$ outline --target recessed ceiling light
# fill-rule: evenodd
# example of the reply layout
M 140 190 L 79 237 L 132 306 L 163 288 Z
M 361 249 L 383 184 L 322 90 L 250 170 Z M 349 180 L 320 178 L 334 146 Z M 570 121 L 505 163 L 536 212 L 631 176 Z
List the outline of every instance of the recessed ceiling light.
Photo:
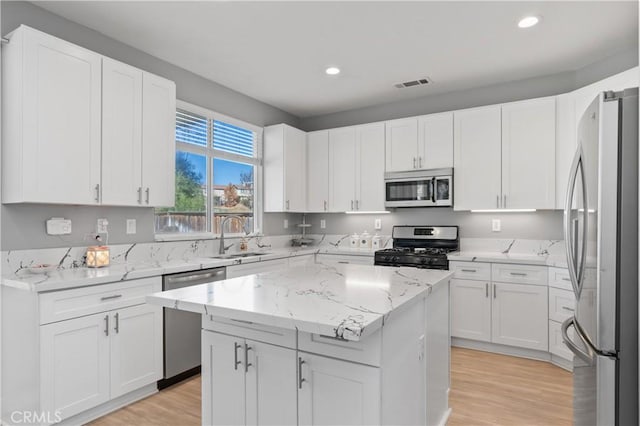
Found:
M 336 67 L 329 67 L 324 71 L 329 75 L 336 75 L 340 73 L 340 69 Z
M 539 22 L 540 18 L 536 16 L 529 16 L 522 18 L 518 23 L 518 27 L 521 28 L 528 28 L 534 26 Z

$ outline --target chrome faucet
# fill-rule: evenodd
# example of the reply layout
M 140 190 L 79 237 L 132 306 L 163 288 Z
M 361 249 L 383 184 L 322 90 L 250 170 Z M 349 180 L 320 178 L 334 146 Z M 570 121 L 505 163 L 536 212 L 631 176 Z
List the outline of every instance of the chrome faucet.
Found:
M 228 247 L 225 247 L 224 238 L 224 227 L 227 221 L 233 218 L 241 221 L 244 228 L 245 220 L 243 216 L 235 215 L 229 215 L 221 222 L 220 229 L 221 230 L 220 237 L 220 243 L 219 254 L 221 255 L 225 254 L 225 252 Z

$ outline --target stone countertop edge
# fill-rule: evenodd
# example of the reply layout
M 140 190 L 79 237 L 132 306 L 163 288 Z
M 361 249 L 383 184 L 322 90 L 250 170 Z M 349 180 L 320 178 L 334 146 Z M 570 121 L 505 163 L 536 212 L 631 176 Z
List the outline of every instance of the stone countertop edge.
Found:
M 401 294 L 381 294 L 376 286 L 364 290 L 378 299 L 376 303 L 391 301 L 391 308 L 381 312 L 366 309 L 366 305 L 355 308 L 350 305 L 348 300 L 329 300 L 331 307 L 339 310 L 327 318 L 322 315 L 329 315 L 319 308 L 317 318 L 313 318 L 313 314 L 304 308 L 297 317 L 292 311 L 296 309 L 295 299 L 291 299 L 294 307 L 287 306 L 287 311 L 271 312 L 259 311 L 262 307 L 251 306 L 240 303 L 241 307 L 232 307 L 225 305 L 226 298 L 222 297 L 223 302 L 217 303 L 209 299 L 214 289 L 210 285 L 219 286 L 224 293 L 224 281 L 191 287 L 186 291 L 180 289 L 148 295 L 146 299 L 147 303 L 224 319 L 256 323 L 261 325 L 337 337 L 344 340 L 359 341 L 381 328 L 390 316 L 394 316 L 428 296 L 434 288 L 449 281 L 453 272 L 410 268 L 376 267 L 368 265 L 347 265 L 337 268 L 315 263 L 311 268 L 319 268 L 318 273 L 333 271 L 349 273 L 355 271 L 357 276 L 358 268 L 373 268 L 358 271 L 374 271 L 374 268 L 383 268 L 393 279 L 390 285 L 396 287 L 394 291 L 401 290 Z M 336 287 L 325 288 L 326 279 L 318 278 L 318 274 L 304 274 L 314 280 L 321 280 L 317 284 L 312 282 L 301 286 L 297 293 L 298 297 L 318 297 L 325 303 L 329 299 L 326 294 L 333 298 L 338 297 L 334 292 Z M 244 283 L 241 277 L 225 281 L 238 280 L 238 285 L 252 286 L 251 289 L 262 289 L 267 285 L 274 294 L 286 289 L 288 299 L 291 288 L 287 285 L 275 285 L 268 282 L 283 275 L 280 271 L 257 274 L 253 283 Z M 308 272 L 305 265 L 287 270 L 284 280 L 300 283 L 295 273 Z M 430 277 L 431 283 L 416 284 L 417 278 L 405 275 L 402 270 L 409 270 L 411 274 L 443 275 L 439 277 Z M 345 326 L 352 317 L 359 314 L 361 322 L 351 329 Z M 338 291 L 349 279 L 344 277 L 335 279 Z M 267 293 L 265 299 L 271 303 L 271 294 Z M 273 301 L 276 310 L 283 308 Z M 257 297 L 251 291 L 246 297 Z M 403 299 L 406 293 L 413 293 L 407 298 Z M 180 296 L 181 292 L 189 295 Z
M 511 253 L 507 254 L 498 252 L 466 252 L 462 251 L 447 255 L 449 261 L 485 262 L 486 263 L 505 263 L 522 264 L 538 266 L 546 266 L 563 268 L 567 267 L 566 257 L 557 255 L 541 255 L 518 253 Z

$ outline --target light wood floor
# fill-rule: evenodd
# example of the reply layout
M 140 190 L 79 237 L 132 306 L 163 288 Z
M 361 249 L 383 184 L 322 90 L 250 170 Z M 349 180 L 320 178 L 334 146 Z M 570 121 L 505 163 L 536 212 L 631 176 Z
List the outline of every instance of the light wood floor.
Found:
M 547 363 L 459 348 L 452 348 L 452 384 L 449 403 L 453 411 L 448 426 L 477 426 L 492 425 L 525 426 L 556 426 L 572 424 L 572 377 L 570 373 Z M 130 426 L 137 425 L 200 426 L 200 377 L 198 376 L 164 390 L 154 395 L 94 421 L 91 426 Z

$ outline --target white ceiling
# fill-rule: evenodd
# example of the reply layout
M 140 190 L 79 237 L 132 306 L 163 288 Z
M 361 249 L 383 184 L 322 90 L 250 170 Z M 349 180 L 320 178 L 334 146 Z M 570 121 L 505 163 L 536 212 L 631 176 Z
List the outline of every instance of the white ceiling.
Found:
M 300 117 L 306 117 L 388 102 L 578 69 L 621 50 L 638 44 L 638 2 L 557 2 L 481 2 L 279 2 L 77 1 L 64 2 L 44 1 L 35 4 L 171 63 Z M 417 88 L 394 89 L 392 84 L 429 76 L 434 84 Z M 517 20 L 528 14 L 541 15 L 543 20 L 535 27 L 524 30 L 517 28 Z M 325 76 L 324 69 L 330 65 L 340 66 L 342 73 L 336 77 Z

